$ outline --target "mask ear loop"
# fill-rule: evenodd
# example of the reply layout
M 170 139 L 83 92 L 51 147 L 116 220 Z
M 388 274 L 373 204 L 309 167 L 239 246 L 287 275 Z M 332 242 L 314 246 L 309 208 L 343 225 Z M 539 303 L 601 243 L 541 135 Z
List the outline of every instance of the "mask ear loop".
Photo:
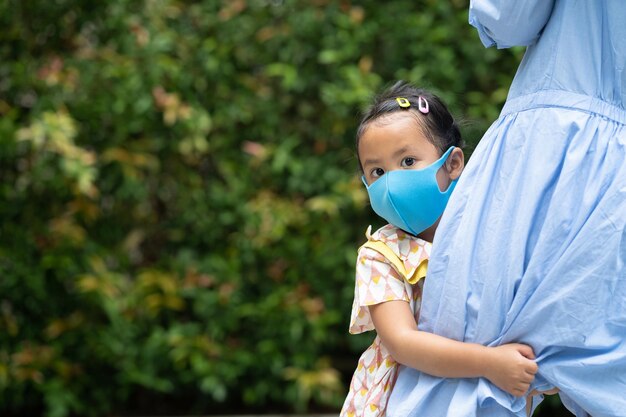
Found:
M 442 155 L 441 159 L 445 158 L 439 168 L 443 167 L 447 173 L 451 172 L 447 164 L 450 159 L 450 156 L 455 148 L 457 147 L 453 146 L 452 146 Z M 439 192 L 446 193 L 451 189 L 449 188 L 454 186 L 458 180 L 458 178 L 456 179 L 451 181 L 446 190 L 442 191 Z

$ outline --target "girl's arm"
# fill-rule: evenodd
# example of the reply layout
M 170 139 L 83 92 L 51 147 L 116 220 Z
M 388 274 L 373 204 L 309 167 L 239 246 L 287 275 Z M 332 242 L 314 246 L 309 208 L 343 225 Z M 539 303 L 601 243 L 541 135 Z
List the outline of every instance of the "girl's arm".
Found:
M 490 348 L 479 344 L 460 342 L 430 333 L 417 330 L 415 319 L 406 301 L 390 301 L 370 306 L 369 310 L 376 330 L 383 343 L 397 362 L 434 376 L 460 378 L 484 377 L 505 391 L 517 396 L 525 395 L 538 369 L 532 349 L 528 346 L 520 344 L 508 344 Z

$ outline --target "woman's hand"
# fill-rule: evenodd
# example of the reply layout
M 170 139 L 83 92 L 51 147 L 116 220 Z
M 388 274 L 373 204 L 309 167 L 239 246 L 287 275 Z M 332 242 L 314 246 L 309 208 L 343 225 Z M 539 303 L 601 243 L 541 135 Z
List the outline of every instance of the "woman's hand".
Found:
M 550 390 L 542 391 L 534 390 L 530 392 L 527 397 L 526 414 L 527 416 L 531 416 L 532 412 L 532 405 L 533 401 L 532 398 L 533 396 L 542 395 L 552 395 L 556 394 L 561 391 L 560 390 L 559 388 L 554 388 Z
M 534 360 L 535 358 L 534 353 L 529 346 L 521 344 L 514 343 L 488 348 L 488 361 L 485 365 L 485 369 L 484 376 L 501 389 L 517 397 L 524 396 L 527 392 L 537 372 L 538 367 Z
M 532 390 L 534 391 L 530 392 L 529 396 L 544 395 L 552 395 L 556 394 L 560 392 L 560 389 L 558 388 L 554 388 L 549 390 L 544 391 Z

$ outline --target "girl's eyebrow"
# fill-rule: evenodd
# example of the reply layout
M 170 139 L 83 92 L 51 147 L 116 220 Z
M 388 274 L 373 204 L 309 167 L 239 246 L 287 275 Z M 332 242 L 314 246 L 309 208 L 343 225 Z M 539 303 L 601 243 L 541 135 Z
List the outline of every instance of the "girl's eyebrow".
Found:
M 409 151 L 409 147 L 405 146 L 395 152 L 394 151 L 393 157 L 395 158 L 399 156 L 408 152 Z M 363 166 L 364 167 L 374 164 L 378 164 L 380 163 L 380 159 L 368 159 L 364 161 Z
M 380 159 L 367 159 L 363 164 L 364 168 L 365 167 L 369 165 L 376 164 L 380 163 Z
M 406 146 L 400 149 L 395 152 L 394 151 L 393 157 L 395 158 L 409 151 L 409 147 Z

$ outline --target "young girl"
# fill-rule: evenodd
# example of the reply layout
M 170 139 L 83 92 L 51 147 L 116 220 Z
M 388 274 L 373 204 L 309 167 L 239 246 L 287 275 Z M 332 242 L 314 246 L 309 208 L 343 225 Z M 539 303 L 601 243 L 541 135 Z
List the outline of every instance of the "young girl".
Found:
M 465 378 L 484 377 L 503 390 L 518 397 L 525 394 L 537 371 L 532 348 L 521 344 L 509 344 L 493 347 L 456 341 L 417 330 L 422 289 L 433 238 L 441 215 L 464 166 L 460 132 L 446 106 L 435 95 L 399 81 L 376 99 L 361 121 L 356 138 L 357 155 L 372 207 L 375 212 L 390 223 L 370 235 L 370 229 L 365 233 L 369 241 L 359 249 L 356 271 L 356 287 L 349 332 L 355 334 L 375 329 L 378 334 L 373 343 L 361 356 L 341 412 L 341 417 L 384 416 L 388 398 L 395 382 L 398 363 L 438 377 Z

